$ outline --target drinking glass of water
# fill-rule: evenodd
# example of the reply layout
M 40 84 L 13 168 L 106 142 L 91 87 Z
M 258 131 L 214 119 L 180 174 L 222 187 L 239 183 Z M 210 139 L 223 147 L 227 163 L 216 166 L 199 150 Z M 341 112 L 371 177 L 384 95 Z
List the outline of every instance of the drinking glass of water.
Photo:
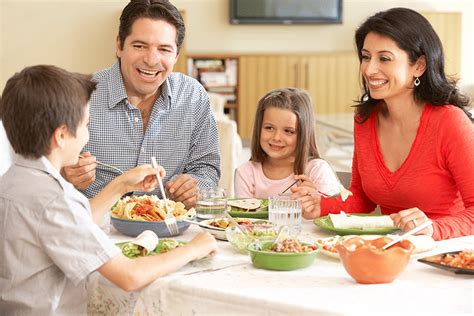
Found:
M 211 219 L 222 215 L 227 205 L 227 200 L 225 190 L 220 188 L 204 188 L 199 190 L 198 195 L 198 199 L 196 209 L 197 218 L 202 219 Z
M 278 226 L 279 227 L 284 225 L 289 227 L 291 233 L 297 235 L 301 231 L 302 223 L 302 211 L 301 202 L 297 200 L 292 200 L 290 196 L 274 196 L 269 198 L 268 203 L 269 217 L 269 221 Z

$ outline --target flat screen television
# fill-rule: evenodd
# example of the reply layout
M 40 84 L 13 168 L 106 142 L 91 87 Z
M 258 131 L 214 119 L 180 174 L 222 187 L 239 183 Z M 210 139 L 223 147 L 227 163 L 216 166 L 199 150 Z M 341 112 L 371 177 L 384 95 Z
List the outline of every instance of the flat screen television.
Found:
M 319 24 L 342 23 L 342 0 L 229 0 L 230 24 Z

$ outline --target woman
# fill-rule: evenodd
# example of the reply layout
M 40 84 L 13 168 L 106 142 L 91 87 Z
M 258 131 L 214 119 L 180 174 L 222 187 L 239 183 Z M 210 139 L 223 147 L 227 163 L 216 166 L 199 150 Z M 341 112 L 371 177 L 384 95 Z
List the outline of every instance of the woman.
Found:
M 434 224 L 420 232 L 437 240 L 473 234 L 474 210 L 474 136 L 472 123 L 464 109 L 470 101 L 456 89 L 455 82 L 447 78 L 444 71 L 444 59 L 442 45 L 431 25 L 423 16 L 412 10 L 404 8 L 395 8 L 376 14 L 368 19 L 357 29 L 355 37 L 360 63 L 360 70 L 365 92 L 356 107 L 354 135 L 355 147 L 353 160 L 351 190 L 354 195 L 343 203 L 340 199 L 328 199 L 304 196 L 313 190 L 308 186 L 301 186 L 294 191 L 293 197 L 305 200 L 312 199 L 312 205 L 304 208 L 303 217 L 312 218 L 341 211 L 370 213 L 379 205 L 383 214 L 389 214 L 397 226 L 404 231 L 410 230 L 431 218 Z

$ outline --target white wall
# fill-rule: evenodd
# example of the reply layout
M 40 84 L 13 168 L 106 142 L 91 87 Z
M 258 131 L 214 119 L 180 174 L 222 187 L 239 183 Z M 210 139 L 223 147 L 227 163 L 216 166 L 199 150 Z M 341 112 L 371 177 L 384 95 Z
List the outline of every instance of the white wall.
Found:
M 228 21 L 228 0 L 171 0 L 175 5 L 186 12 L 187 30 L 187 51 L 194 53 L 257 53 L 312 52 L 342 50 L 353 50 L 353 31 L 367 17 L 378 11 L 397 6 L 404 6 L 423 11 L 463 12 L 461 71 L 460 77 L 463 85 L 474 85 L 474 42 L 471 38 L 474 33 L 474 0 L 407 0 L 403 1 L 385 0 L 343 0 L 343 24 L 330 25 L 231 25 Z M 0 92 L 9 77 L 26 66 L 37 64 L 54 64 L 72 71 L 91 72 L 107 67 L 114 62 L 115 56 L 114 50 L 120 12 L 129 0 L 0 0 Z M 6 138 L 0 133 L 0 161 L 5 158 Z
M 354 50 L 353 37 L 355 29 L 369 16 L 379 11 L 394 7 L 408 7 L 420 11 L 463 12 L 463 23 L 461 67 L 461 82 L 474 84 L 474 42 L 471 37 L 474 32 L 474 1 L 470 0 L 407 0 L 403 1 L 387 0 L 343 0 L 343 24 L 325 25 L 231 25 L 228 21 L 228 0 L 173 0 L 175 4 L 186 11 L 187 29 L 187 43 L 188 51 L 195 53 L 226 52 L 258 53 L 279 52 L 312 52 L 342 50 Z

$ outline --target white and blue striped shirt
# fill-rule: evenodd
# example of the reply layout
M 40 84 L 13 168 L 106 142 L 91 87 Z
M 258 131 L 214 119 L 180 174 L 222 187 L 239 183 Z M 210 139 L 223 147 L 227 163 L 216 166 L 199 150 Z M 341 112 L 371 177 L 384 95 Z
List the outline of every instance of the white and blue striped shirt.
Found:
M 146 130 L 144 130 L 140 110 L 129 102 L 121 75 L 120 66 L 118 61 L 111 67 L 95 74 L 95 78 L 98 82 L 97 88 L 92 95 L 90 103 L 90 120 L 89 125 L 90 139 L 83 150 L 90 151 L 99 161 L 118 167 L 124 172 L 142 164 L 151 163 L 150 157 L 155 156 L 158 163 L 166 169 L 165 182 L 174 175 L 186 173 L 197 180 L 199 187 L 204 188 L 217 186 L 220 176 L 220 158 L 216 122 L 211 110 L 207 93 L 200 83 L 194 79 L 179 73 L 172 73 L 161 87 L 161 93 L 155 102 Z M 83 193 L 90 198 L 94 196 L 118 174 L 114 171 L 98 165 L 96 171 L 96 179 Z M 161 195 L 158 189 L 151 194 Z

